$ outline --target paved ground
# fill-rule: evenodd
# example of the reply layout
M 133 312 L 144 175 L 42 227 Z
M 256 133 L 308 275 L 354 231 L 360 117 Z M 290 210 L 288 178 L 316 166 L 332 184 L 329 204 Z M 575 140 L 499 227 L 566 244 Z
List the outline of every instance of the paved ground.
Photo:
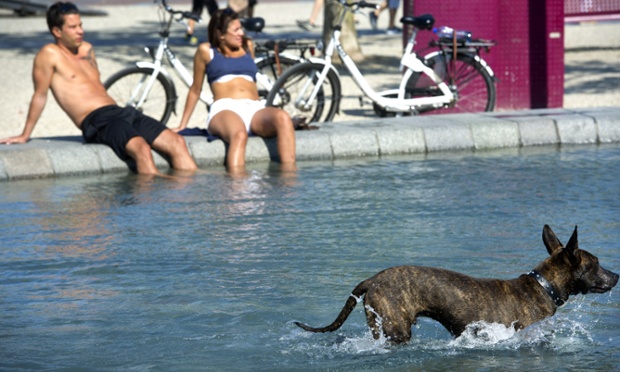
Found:
M 566 26 L 565 79 L 565 108 L 620 106 L 620 23 L 586 23 Z M 3 114 L 0 124 L 0 138 L 21 133 L 27 112 L 32 90 L 30 75 L 34 54 L 44 44 L 52 41 L 42 16 L 19 18 L 7 11 L 0 10 L 0 60 L 2 67 L 0 78 L 2 82 L 0 108 Z M 83 17 L 88 40 L 95 44 L 103 79 L 126 66 L 145 57 L 142 47 L 145 43 L 157 42 L 158 17 L 157 8 L 151 1 L 145 1 L 140 5 L 95 7 L 108 12 L 108 17 Z M 365 15 L 359 15 L 358 30 L 362 49 L 367 58 L 362 69 L 372 86 L 377 88 L 390 87 L 397 83 L 399 75 L 397 71 L 401 47 L 400 36 L 389 36 L 381 32 L 372 32 Z M 283 38 L 288 37 L 318 39 L 320 30 L 312 33 L 303 31 L 296 26 L 294 20 L 308 16 L 312 3 L 308 1 L 281 1 L 272 0 L 259 3 L 255 15 L 265 17 L 267 25 L 265 37 Z M 34 138 L 63 135 L 78 135 L 78 131 L 56 104 L 51 95 L 47 107 L 34 133 Z M 368 102 L 361 108 L 359 102 L 360 91 L 345 73 L 343 79 L 344 100 L 341 106 L 343 110 L 337 121 L 375 118 L 372 107 Z M 184 45 L 182 38 L 184 30 L 180 26 L 175 28 L 171 41 L 175 50 L 189 68 L 194 48 Z M 205 121 L 206 111 L 197 109 L 191 122 L 197 126 Z M 387 13 L 379 19 L 379 26 L 384 29 L 387 25 Z M 185 97 L 186 89 L 180 82 L 177 86 L 180 97 Z M 176 126 L 178 119 L 174 117 L 169 121 L 169 126 Z M 206 32 L 206 23 L 199 25 L 198 32 Z M 91 1 L 86 4 L 95 4 L 103 2 Z

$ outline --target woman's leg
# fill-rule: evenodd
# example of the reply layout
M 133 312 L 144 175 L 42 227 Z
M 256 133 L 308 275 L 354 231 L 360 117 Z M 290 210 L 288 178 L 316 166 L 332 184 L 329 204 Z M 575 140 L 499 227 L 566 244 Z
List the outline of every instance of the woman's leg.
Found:
M 210 121 L 208 129 L 209 133 L 213 135 L 218 136 L 224 140 L 229 146 L 226 158 L 226 165 L 230 170 L 234 170 L 235 168 L 244 167 L 245 163 L 245 152 L 248 136 L 247 130 L 240 116 L 234 112 L 229 110 L 223 110 L 215 115 Z
M 280 109 L 272 107 L 267 107 L 256 112 L 252 119 L 250 128 L 253 134 L 263 137 L 277 137 L 277 146 L 280 162 L 284 164 L 288 164 L 295 163 L 296 159 L 296 149 L 294 128 L 290 116 L 284 111 Z

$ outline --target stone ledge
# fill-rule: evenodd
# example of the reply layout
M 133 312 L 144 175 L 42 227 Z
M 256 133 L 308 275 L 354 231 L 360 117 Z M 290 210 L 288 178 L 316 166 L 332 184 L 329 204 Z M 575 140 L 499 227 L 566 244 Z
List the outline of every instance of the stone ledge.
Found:
M 383 155 L 413 154 L 440 151 L 484 150 L 502 148 L 514 148 L 539 145 L 613 143 L 620 142 L 620 107 L 575 110 L 549 109 L 471 114 L 463 114 L 370 119 L 322 124 L 319 130 L 297 132 L 297 161 L 314 160 L 330 160 L 358 157 L 379 157 Z M 12 145 L 0 146 L 0 181 L 82 174 L 91 174 L 129 171 L 128 165 L 117 157 L 109 147 L 102 145 L 83 144 L 81 137 L 36 138 L 24 145 Z M 186 137 L 190 152 L 200 167 L 220 166 L 224 164 L 225 144 L 221 141 L 207 142 L 204 137 Z M 246 162 L 266 162 L 276 157 L 276 139 L 265 139 L 254 137 L 249 139 L 246 152 Z M 155 154 L 156 165 L 164 171 L 169 165 L 161 155 Z

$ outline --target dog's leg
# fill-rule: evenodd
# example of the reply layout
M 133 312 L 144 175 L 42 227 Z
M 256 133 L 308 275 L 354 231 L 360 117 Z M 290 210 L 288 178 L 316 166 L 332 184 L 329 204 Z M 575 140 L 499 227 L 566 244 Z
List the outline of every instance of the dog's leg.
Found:
M 365 300 L 365 311 L 368 324 L 375 340 L 380 339 L 382 332 L 388 341 L 398 344 L 408 342 L 411 338 L 411 328 L 413 324 L 412 320 L 407 318 L 401 310 L 393 308 L 392 303 L 382 298 L 378 301 L 373 301 L 373 295 L 367 293 Z
M 402 317 L 398 316 L 396 319 L 388 318 L 384 319 L 383 326 L 383 330 L 386 337 L 389 341 L 398 344 L 404 343 L 408 342 L 411 338 L 411 328 L 412 324 Z
M 382 332 L 383 334 L 382 324 L 383 320 L 370 305 L 365 305 L 365 312 L 368 325 L 372 333 L 374 339 L 376 340 L 380 339 Z

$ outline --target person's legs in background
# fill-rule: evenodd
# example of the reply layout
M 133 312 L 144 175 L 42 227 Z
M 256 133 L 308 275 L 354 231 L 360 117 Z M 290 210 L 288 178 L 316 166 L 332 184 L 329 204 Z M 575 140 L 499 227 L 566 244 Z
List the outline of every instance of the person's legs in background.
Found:
M 377 30 L 377 24 L 378 18 L 380 14 L 388 5 L 387 0 L 385 0 L 381 2 L 381 3 L 375 10 L 369 13 L 369 18 L 372 30 Z
M 192 13 L 200 17 L 202 13 L 204 5 L 206 7 L 208 12 L 211 17 L 219 7 L 217 0 L 192 0 Z M 194 37 L 195 21 L 192 19 L 188 19 L 188 26 L 187 31 L 185 36 L 185 40 L 191 45 L 197 45 L 199 40 L 195 35 Z
M 379 16 L 383 10 L 388 9 L 389 11 L 389 21 L 387 30 L 387 34 L 398 34 L 402 31 L 396 27 L 395 22 L 396 14 L 401 0 L 384 0 L 379 6 L 379 7 L 372 12 L 369 13 L 369 19 L 371 26 L 372 30 L 377 30 L 377 24 Z
M 388 0 L 389 21 L 388 25 L 387 34 L 395 35 L 400 33 L 401 29 L 397 28 L 395 25 L 395 21 L 396 15 L 400 2 L 400 0 Z
M 310 30 L 317 27 L 316 25 L 316 21 L 321 10 L 324 4 L 324 0 L 314 0 L 314 1 L 310 17 L 308 20 L 296 20 L 298 26 L 306 30 Z

